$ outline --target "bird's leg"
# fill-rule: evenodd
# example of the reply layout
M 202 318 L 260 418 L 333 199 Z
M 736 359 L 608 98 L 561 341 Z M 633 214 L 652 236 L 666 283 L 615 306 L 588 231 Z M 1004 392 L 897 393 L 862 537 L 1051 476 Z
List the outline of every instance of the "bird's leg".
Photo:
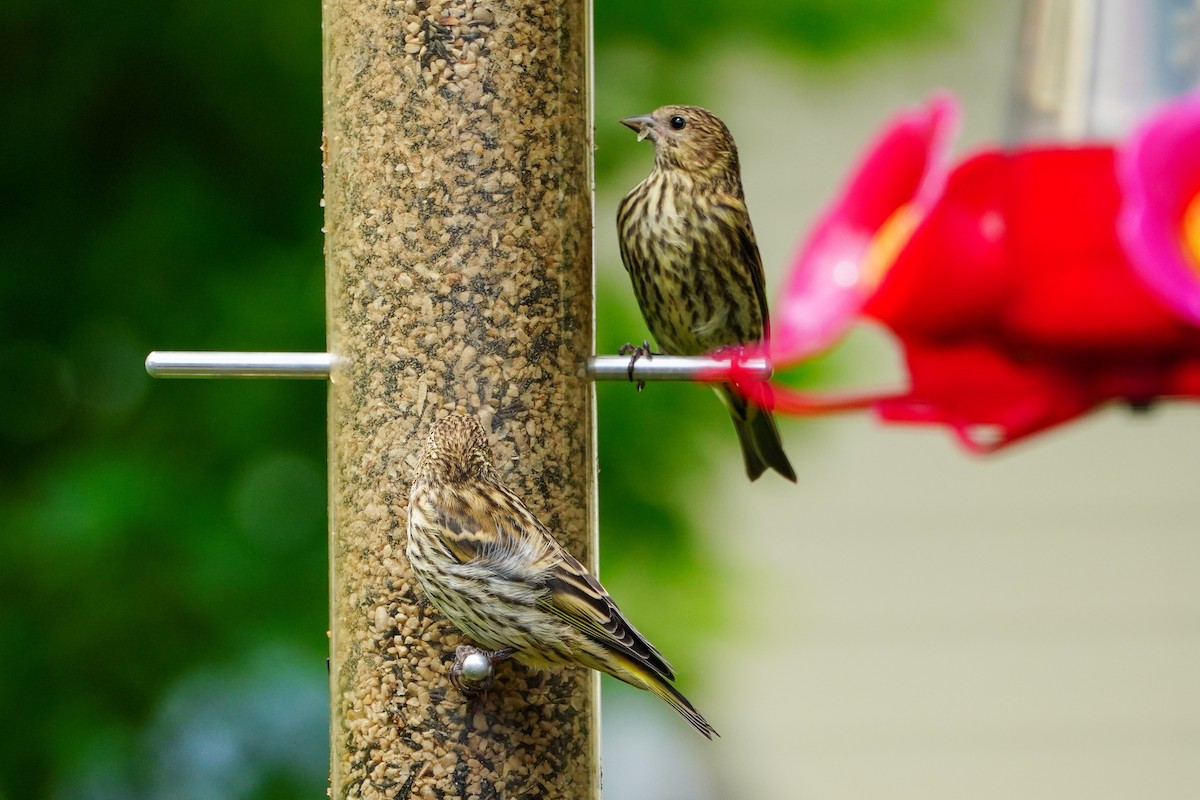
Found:
M 731 344 L 718 347 L 711 351 L 709 355 L 716 359 L 722 360 L 727 359 L 733 362 L 739 362 L 747 357 L 747 347 L 743 344 Z
M 484 651 L 488 658 L 490 659 L 493 666 L 503 662 L 512 657 L 515 651 L 514 648 L 502 648 L 502 649 L 490 651 Z
M 716 360 L 727 360 L 729 364 L 729 372 L 730 382 L 735 385 L 742 384 L 750 377 L 745 369 L 745 363 L 755 352 L 753 346 L 737 343 L 718 347 L 707 354 Z M 751 379 L 750 382 L 757 382 L 757 379 Z
M 631 343 L 626 343 L 619 348 L 618 355 L 632 355 L 628 368 L 628 377 L 630 382 L 634 381 L 633 373 L 636 362 L 639 358 L 644 357 L 648 360 L 651 360 L 654 354 L 651 350 L 648 340 L 644 340 L 641 346 L 635 346 Z M 645 385 L 645 381 L 637 381 L 637 391 L 642 391 Z
M 495 666 L 511 657 L 514 649 L 487 650 L 471 645 L 464 644 L 456 647 L 455 658 L 449 673 L 450 682 L 465 695 L 467 700 L 466 715 L 468 730 L 483 697 L 493 685 L 494 681 Z

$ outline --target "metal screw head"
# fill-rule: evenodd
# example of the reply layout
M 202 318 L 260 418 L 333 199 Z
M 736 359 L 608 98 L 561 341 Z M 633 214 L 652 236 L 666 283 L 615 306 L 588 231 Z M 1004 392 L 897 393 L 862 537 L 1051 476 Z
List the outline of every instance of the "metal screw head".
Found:
M 490 659 L 482 653 L 476 652 L 468 655 L 463 659 L 461 673 L 463 679 L 473 683 L 480 683 L 490 679 L 492 675 L 492 665 Z

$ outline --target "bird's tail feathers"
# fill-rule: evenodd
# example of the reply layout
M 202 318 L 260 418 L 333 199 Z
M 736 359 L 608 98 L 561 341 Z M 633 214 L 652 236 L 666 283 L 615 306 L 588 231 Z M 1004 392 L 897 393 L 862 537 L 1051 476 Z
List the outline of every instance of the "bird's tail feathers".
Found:
M 597 666 L 609 674 L 640 689 L 647 689 L 665 701 L 698 731 L 710 740 L 719 734 L 695 707 L 662 675 L 645 665 L 636 662 L 625 656 L 609 652 L 609 658 L 618 662 L 614 666 L 611 662 Z
M 648 682 L 648 689 L 668 703 L 698 731 L 707 738 L 711 740 L 714 736 L 719 736 L 716 730 L 703 716 L 674 686 L 662 679 L 656 676 Z
M 741 446 L 746 472 L 751 481 L 756 480 L 769 467 L 795 484 L 797 477 L 783 449 L 781 438 L 772 414 L 767 410 L 747 401 L 726 385 L 717 390 L 729 411 Z

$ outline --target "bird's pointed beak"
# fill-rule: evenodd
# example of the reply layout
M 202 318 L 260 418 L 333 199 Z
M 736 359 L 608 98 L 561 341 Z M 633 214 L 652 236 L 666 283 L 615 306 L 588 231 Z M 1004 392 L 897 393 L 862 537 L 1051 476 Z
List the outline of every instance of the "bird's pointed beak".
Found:
M 652 117 L 648 115 L 644 115 L 623 119 L 619 122 L 638 133 L 637 139 L 639 142 L 647 138 L 654 140 L 657 138 L 657 132 L 654 126 L 654 121 Z

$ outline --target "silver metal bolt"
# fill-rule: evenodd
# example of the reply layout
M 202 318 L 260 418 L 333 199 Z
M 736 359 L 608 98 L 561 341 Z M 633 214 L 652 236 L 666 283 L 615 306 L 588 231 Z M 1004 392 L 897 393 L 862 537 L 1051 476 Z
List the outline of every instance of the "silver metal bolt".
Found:
M 480 683 L 490 680 L 493 672 L 491 660 L 484 654 L 480 652 L 474 652 L 463 658 L 461 674 L 463 680 L 473 683 Z

